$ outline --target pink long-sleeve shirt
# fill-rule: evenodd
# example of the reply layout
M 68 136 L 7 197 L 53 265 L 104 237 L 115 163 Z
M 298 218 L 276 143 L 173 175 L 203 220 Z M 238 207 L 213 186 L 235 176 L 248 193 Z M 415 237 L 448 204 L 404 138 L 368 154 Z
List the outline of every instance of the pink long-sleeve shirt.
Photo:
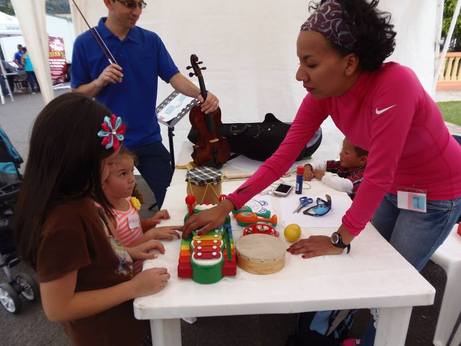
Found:
M 413 71 L 406 67 L 391 62 L 383 65 L 378 71 L 362 73 L 351 89 L 341 96 L 317 100 L 309 94 L 305 97 L 286 137 L 277 151 L 244 183 L 234 192 L 228 196 L 236 208 L 240 208 L 243 204 L 283 175 L 290 167 L 304 146 L 325 119 L 330 116 L 336 125 L 351 142 L 369 152 L 365 174 L 359 190 L 351 206 L 342 219 L 343 225 L 354 235 L 358 235 L 371 218 L 386 193 L 395 193 L 400 189 L 416 189 L 426 191 L 428 200 L 450 200 L 461 196 L 461 147 L 449 133 L 436 104 L 423 88 Z

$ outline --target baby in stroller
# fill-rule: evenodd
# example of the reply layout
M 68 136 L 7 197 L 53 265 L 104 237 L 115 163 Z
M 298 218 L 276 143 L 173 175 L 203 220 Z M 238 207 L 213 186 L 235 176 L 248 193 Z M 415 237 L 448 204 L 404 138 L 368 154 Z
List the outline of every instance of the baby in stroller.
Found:
M 11 222 L 20 186 L 20 174 L 18 169 L 23 161 L 21 157 L 15 149 L 2 129 L 0 127 L 0 266 L 7 280 L 7 283 L 0 283 L 0 303 L 9 313 L 17 313 L 21 310 L 22 304 L 20 296 L 30 301 L 36 300 L 39 296 L 39 291 L 38 286 L 34 279 L 29 275 L 24 273 L 13 274 L 12 268 L 18 264 L 19 260 L 16 254 Z

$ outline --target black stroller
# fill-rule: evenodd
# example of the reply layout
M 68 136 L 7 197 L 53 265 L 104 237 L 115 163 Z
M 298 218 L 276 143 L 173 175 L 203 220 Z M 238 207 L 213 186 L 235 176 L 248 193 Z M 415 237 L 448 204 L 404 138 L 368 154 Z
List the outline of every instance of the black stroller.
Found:
M 38 286 L 34 279 L 29 275 L 25 273 L 20 273 L 14 274 L 12 268 L 18 264 L 19 260 L 16 254 L 11 225 L 15 205 L 20 186 L 20 180 L 21 176 L 18 169 L 23 161 L 21 157 L 12 145 L 4 131 L 0 127 L 0 267 L 3 271 L 7 280 L 7 283 L 0 283 L 0 303 L 9 313 L 17 313 L 21 310 L 22 304 L 20 296 L 29 301 L 33 301 L 39 298 L 39 291 Z

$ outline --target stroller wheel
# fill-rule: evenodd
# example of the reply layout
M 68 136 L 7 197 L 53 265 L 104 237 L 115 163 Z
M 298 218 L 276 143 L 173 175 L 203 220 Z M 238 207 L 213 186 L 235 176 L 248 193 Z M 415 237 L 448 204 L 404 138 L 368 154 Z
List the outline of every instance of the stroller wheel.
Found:
M 16 275 L 14 281 L 16 284 L 17 292 L 28 301 L 35 301 L 40 295 L 39 288 L 35 280 L 29 275 L 25 273 L 21 273 Z
M 4 284 L 0 284 L 0 304 L 9 312 L 14 314 L 18 313 L 21 309 L 22 305 L 20 298 L 13 288 L 9 284 L 3 283 Z

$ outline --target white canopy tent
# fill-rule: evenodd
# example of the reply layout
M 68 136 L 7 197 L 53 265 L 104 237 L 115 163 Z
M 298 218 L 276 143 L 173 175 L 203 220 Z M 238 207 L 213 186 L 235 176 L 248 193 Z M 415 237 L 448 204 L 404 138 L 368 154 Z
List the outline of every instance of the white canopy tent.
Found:
M 20 35 L 21 33 L 19 23 L 16 17 L 0 12 L 0 38 L 2 38 Z M 5 99 L 3 93 L 5 92 L 10 95 L 11 100 L 14 100 L 12 92 L 9 83 L 5 83 L 6 90 L 3 90 L 3 86 L 0 86 L 0 101 L 3 105 L 5 103 Z M 0 66 L 0 71 L 2 76 L 6 76 L 5 68 L 2 63 Z M 2 47 L 0 47 L 0 50 L 2 50 L 2 55 L 5 60 L 7 60 L 5 54 L 3 51 Z
M 12 36 L 21 35 L 21 33 L 19 23 L 16 17 L 6 14 L 7 13 L 0 12 L 0 37 L 7 36 Z
M 51 79 L 51 75 L 48 60 L 48 37 L 46 29 L 45 12 L 45 0 L 11 0 L 13 6 L 17 17 L 19 21 L 26 45 L 30 53 L 31 59 L 34 63 L 34 70 L 40 85 L 42 95 L 45 103 L 49 102 L 54 96 Z
M 296 68 L 295 41 L 299 26 L 307 18 L 307 1 L 295 0 L 282 4 L 277 0 L 255 1 L 236 0 L 228 3 L 212 0 L 201 0 L 199 7 L 196 2 L 173 2 L 166 0 L 156 0 L 155 2 L 147 1 L 148 5 L 141 18 L 139 25 L 157 32 L 164 40 L 182 71 L 187 64 L 190 53 L 196 52 L 210 68 L 205 77 L 210 89 L 220 95 L 224 104 L 232 104 L 232 113 L 248 114 L 249 107 L 254 108 L 264 105 L 281 114 L 287 112 L 287 105 L 295 106 L 304 92 L 294 80 L 294 72 Z M 433 92 L 435 49 L 438 40 L 440 1 L 426 0 L 381 0 L 380 8 L 391 12 L 398 33 L 396 51 L 392 58 L 413 68 L 428 91 Z M 37 75 L 42 85 L 50 85 L 46 55 L 47 49 L 45 29 L 45 0 L 12 0 L 18 18 L 37 70 Z M 91 25 L 96 25 L 98 18 L 107 12 L 102 0 L 76 0 Z M 79 18 L 76 22 L 76 33 L 86 29 L 80 17 L 74 13 L 74 18 Z M 43 88 L 46 101 L 51 98 L 46 90 L 50 88 Z
M 295 45 L 300 26 L 308 16 L 307 0 L 296 0 L 281 2 L 277 0 L 255 1 L 240 0 L 228 1 L 204 0 L 199 2 L 162 0 L 146 1 L 147 5 L 138 24 L 159 34 L 182 72 L 189 63 L 190 53 L 196 53 L 208 68 L 204 73 L 207 87 L 220 98 L 224 122 L 236 122 L 261 121 L 267 112 L 271 112 L 284 121 L 291 121 L 306 90 L 294 79 L 298 63 Z M 441 13 L 443 0 L 381 0 L 380 9 L 391 12 L 397 35 L 396 51 L 390 59 L 409 66 L 414 70 L 429 93 L 434 94 L 435 62 L 441 24 Z M 47 48 L 44 24 L 45 0 L 12 0 L 26 39 L 26 44 L 31 47 L 32 60 L 42 62 L 36 64 L 37 75 L 44 91 L 44 98 L 47 103 L 52 98 L 46 54 Z M 91 26 L 97 25 L 98 19 L 108 12 L 102 0 L 75 0 Z M 77 34 L 88 28 L 69 0 Z M 171 86 L 159 82 L 159 102 L 171 92 Z M 327 129 L 335 127 L 326 125 Z
M 300 24 L 307 18 L 307 2 L 303 0 L 295 0 L 282 4 L 275 0 L 268 0 L 264 2 L 238 0 L 231 2 L 220 2 L 213 0 L 202 0 L 199 7 L 195 2 L 179 2 L 175 4 L 167 0 L 157 0 L 153 2 L 147 1 L 148 5 L 142 15 L 139 25 L 157 32 L 163 39 L 181 70 L 187 65 L 190 53 L 195 52 L 204 60 L 209 69 L 205 77 L 211 90 L 220 91 L 221 98 L 227 95 L 233 99 L 242 94 L 246 98 L 255 93 L 268 100 L 279 100 L 286 112 L 286 105 L 293 101 L 285 99 L 293 95 L 290 89 L 294 86 L 298 95 L 305 92 L 294 79 L 294 74 L 297 64 L 295 52 L 295 43 Z M 391 59 L 412 67 L 416 72 L 427 90 L 432 94 L 435 63 L 435 50 L 439 39 L 441 1 L 425 0 L 402 1 L 398 0 L 381 0 L 380 9 L 392 12 L 393 22 L 398 32 L 396 50 Z M 107 13 L 102 0 L 75 0 L 92 26 L 96 25 L 99 18 Z M 77 18 L 76 33 L 86 29 L 78 14 L 73 16 Z M 242 107 L 248 108 L 249 102 L 243 102 Z

